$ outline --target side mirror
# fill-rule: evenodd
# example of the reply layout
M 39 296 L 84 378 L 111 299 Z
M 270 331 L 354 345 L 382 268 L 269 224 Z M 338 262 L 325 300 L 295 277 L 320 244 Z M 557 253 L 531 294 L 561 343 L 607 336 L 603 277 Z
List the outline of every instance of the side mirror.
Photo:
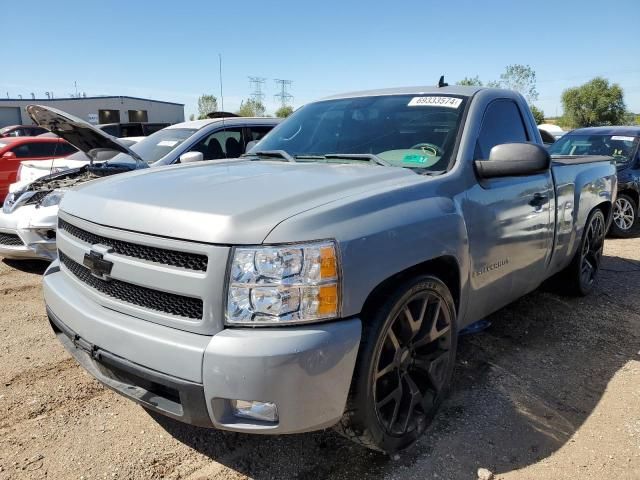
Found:
M 532 175 L 543 172 L 549 169 L 551 162 L 551 158 L 547 150 L 543 147 L 537 144 L 527 143 L 510 143 L 495 146 L 490 150 L 489 160 L 481 160 L 475 161 L 476 172 L 480 178 L 487 178 Z
M 251 151 L 251 149 L 257 145 L 258 141 L 259 140 L 253 140 L 249 142 L 248 142 L 246 146 L 245 151 L 247 153 Z
M 15 159 L 17 158 L 15 153 L 11 151 L 7 151 L 9 152 L 5 152 L 2 156 L 3 159 Z
M 183 154 L 179 157 L 180 163 L 191 163 L 196 162 L 203 161 L 204 157 L 202 152 L 191 151 Z

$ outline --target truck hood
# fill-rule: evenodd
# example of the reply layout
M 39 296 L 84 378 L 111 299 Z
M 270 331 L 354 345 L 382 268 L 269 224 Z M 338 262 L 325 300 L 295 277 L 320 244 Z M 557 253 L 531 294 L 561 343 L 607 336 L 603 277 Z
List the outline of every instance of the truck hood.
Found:
M 387 186 L 391 187 L 418 182 L 424 178 L 409 170 L 400 168 L 346 164 L 294 163 L 274 161 L 242 161 L 222 162 L 218 161 L 152 169 L 113 176 L 100 181 L 81 185 L 65 194 L 60 207 L 66 213 L 106 226 L 180 239 L 217 244 L 260 244 L 275 226 L 294 215 L 345 197 Z
M 67 113 L 54 108 L 40 105 L 28 105 L 26 108 L 27 113 L 35 123 L 49 130 L 88 155 L 93 160 L 95 156 L 95 150 L 111 150 L 124 153 L 130 155 L 134 160 L 143 161 L 137 154 L 114 138 L 84 121 Z

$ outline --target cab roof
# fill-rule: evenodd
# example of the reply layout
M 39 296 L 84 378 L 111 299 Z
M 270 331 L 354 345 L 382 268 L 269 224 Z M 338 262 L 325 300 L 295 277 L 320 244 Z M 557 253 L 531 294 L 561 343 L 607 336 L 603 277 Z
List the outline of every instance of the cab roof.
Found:
M 331 96 L 323 98 L 322 100 L 328 100 L 363 97 L 374 96 L 401 95 L 420 95 L 429 94 L 427 95 L 440 94 L 457 95 L 469 97 L 481 90 L 486 90 L 489 88 L 476 86 L 462 86 L 456 85 L 441 87 L 433 85 L 429 86 L 401 87 L 358 91 L 350 92 Z

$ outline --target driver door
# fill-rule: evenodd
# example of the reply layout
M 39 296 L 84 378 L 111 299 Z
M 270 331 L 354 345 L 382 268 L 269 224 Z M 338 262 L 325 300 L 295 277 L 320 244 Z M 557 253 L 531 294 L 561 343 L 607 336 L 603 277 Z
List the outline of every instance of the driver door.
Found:
M 470 282 L 469 313 L 476 321 L 534 289 L 541 283 L 545 276 L 548 257 L 551 251 L 554 229 L 552 210 L 553 202 L 553 182 L 550 170 L 542 173 L 527 176 L 481 179 L 468 191 L 464 207 L 469 239 L 469 250 L 471 263 Z M 501 99 L 490 103 L 485 112 L 480 133 L 477 140 L 474 160 L 487 159 L 492 147 L 499 144 L 531 141 L 518 105 L 510 99 Z

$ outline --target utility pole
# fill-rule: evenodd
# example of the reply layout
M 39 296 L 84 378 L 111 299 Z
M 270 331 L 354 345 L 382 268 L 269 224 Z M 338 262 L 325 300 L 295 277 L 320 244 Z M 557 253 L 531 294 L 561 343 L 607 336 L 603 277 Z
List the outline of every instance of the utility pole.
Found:
M 248 76 L 251 90 L 250 97 L 255 101 L 263 105 L 264 96 L 265 96 L 263 89 L 266 79 L 262 77 Z
M 292 101 L 294 97 L 288 92 L 288 88 L 290 88 L 292 84 L 292 80 L 275 79 L 275 83 L 280 86 L 279 87 L 280 92 L 273 96 L 280 103 L 283 108 L 287 106 Z

